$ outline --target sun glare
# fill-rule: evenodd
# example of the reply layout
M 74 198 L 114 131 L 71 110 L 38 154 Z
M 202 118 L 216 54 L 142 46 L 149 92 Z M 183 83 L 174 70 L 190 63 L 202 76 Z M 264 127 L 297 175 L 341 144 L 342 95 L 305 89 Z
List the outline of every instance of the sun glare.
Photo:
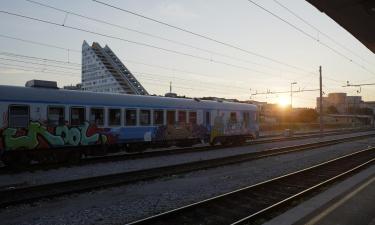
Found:
M 282 107 L 286 107 L 289 103 L 288 99 L 284 98 L 286 97 L 281 97 L 280 99 L 279 97 L 278 104 L 278 105 Z

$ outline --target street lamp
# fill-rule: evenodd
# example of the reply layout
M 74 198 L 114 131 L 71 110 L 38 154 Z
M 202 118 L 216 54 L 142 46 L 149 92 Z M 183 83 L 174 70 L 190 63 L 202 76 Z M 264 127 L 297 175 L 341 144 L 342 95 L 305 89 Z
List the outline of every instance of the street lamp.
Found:
M 290 83 L 291 87 L 290 95 L 291 101 L 290 99 L 291 110 L 292 108 L 292 104 L 293 92 L 293 88 L 292 90 L 293 86 L 293 85 L 297 84 L 297 82 L 294 82 Z

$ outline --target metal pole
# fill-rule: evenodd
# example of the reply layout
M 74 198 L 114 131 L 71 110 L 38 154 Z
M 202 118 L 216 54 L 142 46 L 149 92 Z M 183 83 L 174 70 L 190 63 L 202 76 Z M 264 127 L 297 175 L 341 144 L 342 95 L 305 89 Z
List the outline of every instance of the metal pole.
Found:
M 292 108 L 292 101 L 293 91 L 292 86 L 295 84 L 297 84 L 297 82 L 292 82 L 291 85 L 290 95 L 291 99 L 290 106 L 291 104 L 291 110 Z
M 320 91 L 320 96 L 319 103 L 320 107 L 318 108 L 320 108 L 319 112 L 320 116 L 319 115 L 320 121 L 319 121 L 320 123 L 320 132 L 322 136 L 323 132 L 323 128 L 324 130 L 323 125 L 323 101 L 322 96 L 323 98 L 322 83 L 322 68 L 320 65 L 319 70 L 320 77 L 319 75 Z
M 292 95 L 293 91 L 292 93 L 292 87 L 293 83 L 291 83 L 290 97 L 291 98 L 290 102 L 291 108 L 292 110 Z

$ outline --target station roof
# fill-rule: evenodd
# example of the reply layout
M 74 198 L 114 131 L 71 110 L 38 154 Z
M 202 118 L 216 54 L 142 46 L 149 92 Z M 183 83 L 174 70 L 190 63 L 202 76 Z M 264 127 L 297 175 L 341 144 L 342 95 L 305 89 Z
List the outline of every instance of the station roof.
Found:
M 340 25 L 344 28 L 365 45 L 368 49 L 375 53 L 375 0 L 306 0 L 311 4 L 326 14 L 334 20 Z

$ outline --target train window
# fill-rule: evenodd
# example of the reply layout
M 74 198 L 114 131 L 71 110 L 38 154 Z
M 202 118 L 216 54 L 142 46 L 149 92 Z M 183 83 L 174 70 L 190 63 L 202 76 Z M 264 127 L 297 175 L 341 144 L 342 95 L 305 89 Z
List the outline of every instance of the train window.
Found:
M 144 126 L 152 124 L 151 123 L 151 114 L 150 110 L 141 110 L 140 113 L 140 125 Z
M 249 124 L 250 116 L 249 112 L 243 112 L 243 121 L 245 128 L 247 128 Z
M 85 108 L 81 107 L 72 107 L 70 111 L 71 115 L 70 120 L 71 125 L 76 126 L 84 124 L 85 118 Z
M 186 124 L 186 111 L 178 111 L 178 121 L 180 125 L 182 125 Z
M 8 126 L 12 128 L 24 128 L 28 127 L 29 122 L 30 118 L 30 113 L 29 106 L 23 105 L 16 105 L 18 106 L 13 105 L 15 106 L 9 106 L 9 117 Z
M 233 123 L 237 123 L 237 116 L 236 112 L 231 112 L 230 115 L 230 122 Z
M 99 126 L 103 126 L 104 124 L 104 109 L 102 108 L 91 108 L 90 111 L 90 123 L 91 123 L 95 124 Z
M 195 112 L 189 112 L 189 123 L 192 124 L 197 124 L 197 113 Z
M 164 111 L 162 110 L 155 110 L 154 113 L 154 125 L 163 125 L 164 123 Z
M 55 107 L 49 106 L 47 110 L 47 114 L 48 124 L 54 126 L 64 125 L 65 123 L 65 112 L 64 114 L 65 108 L 63 107 Z
M 211 123 L 210 119 L 211 120 L 210 112 L 206 112 L 205 115 L 205 122 L 206 126 L 209 126 Z
M 128 109 L 127 108 L 125 117 L 125 122 L 127 126 L 133 126 L 137 125 L 137 110 L 133 109 Z
M 109 112 L 108 115 L 109 113 L 109 118 L 108 122 L 110 126 L 120 126 L 121 124 L 121 110 L 119 109 L 109 109 L 108 112 Z
M 167 111 L 167 124 L 170 125 L 174 125 L 175 123 L 175 111 Z

